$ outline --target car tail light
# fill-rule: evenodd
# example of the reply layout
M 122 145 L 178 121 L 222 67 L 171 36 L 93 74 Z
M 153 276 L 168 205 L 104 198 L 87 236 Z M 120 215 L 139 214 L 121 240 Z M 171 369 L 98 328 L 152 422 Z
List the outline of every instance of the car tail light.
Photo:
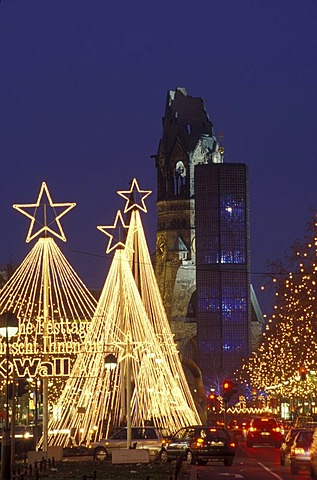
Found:
M 250 431 L 253 432 L 255 432 L 257 430 L 256 427 L 250 427 Z
M 276 432 L 280 432 L 281 431 L 280 427 L 276 427 L 276 428 L 271 429 Z
M 197 437 L 196 443 L 197 447 L 202 447 L 204 444 L 204 439 L 199 437 L 198 439 Z
M 235 446 L 236 448 L 236 444 L 233 442 L 232 441 L 229 445 L 229 446 L 234 448 Z

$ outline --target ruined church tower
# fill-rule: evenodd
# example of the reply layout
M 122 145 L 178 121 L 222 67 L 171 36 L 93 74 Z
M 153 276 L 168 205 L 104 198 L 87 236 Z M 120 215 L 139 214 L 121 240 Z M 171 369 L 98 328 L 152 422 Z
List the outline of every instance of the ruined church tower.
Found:
M 168 92 L 166 102 L 165 113 L 162 121 L 163 130 L 158 149 L 157 155 L 155 155 L 157 172 L 157 213 L 158 221 L 156 245 L 156 276 L 168 317 L 173 327 L 173 322 L 183 322 L 195 318 L 196 263 L 195 256 L 195 206 L 194 183 L 194 166 L 199 164 L 222 163 L 222 157 L 219 146 L 214 134 L 213 124 L 208 118 L 202 98 L 195 98 L 188 95 L 186 89 L 179 87 Z

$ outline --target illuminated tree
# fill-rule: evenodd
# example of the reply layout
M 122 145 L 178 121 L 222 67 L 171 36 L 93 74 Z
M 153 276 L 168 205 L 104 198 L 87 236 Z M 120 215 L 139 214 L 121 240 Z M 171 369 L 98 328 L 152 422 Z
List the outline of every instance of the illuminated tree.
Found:
M 19 331 L 9 347 L 13 365 L 12 372 L 15 377 L 30 378 L 42 378 L 43 392 L 43 418 L 44 446 L 47 447 L 47 429 L 49 413 L 49 402 L 58 396 L 62 381 L 69 375 L 72 363 L 90 326 L 90 320 L 95 310 L 96 301 L 67 261 L 52 237 L 52 235 L 65 242 L 66 238 L 60 220 L 65 214 L 75 207 L 76 203 L 54 203 L 47 186 L 43 181 L 36 203 L 30 204 L 21 204 L 12 206 L 31 220 L 26 240 L 27 243 L 40 236 L 37 242 L 23 261 L 0 291 L 0 314 L 9 311 L 15 313 L 19 320 Z M 0 353 L 4 362 L 6 351 L 5 341 L 0 340 Z
M 140 211 L 146 212 L 146 208 L 144 204 L 144 199 L 151 192 L 140 190 L 136 179 L 134 179 L 131 186 L 130 190 L 117 192 L 123 197 L 127 199 L 126 205 L 124 210 L 125 214 L 131 212 L 130 225 L 126 242 L 127 252 L 134 278 L 141 296 L 146 312 L 151 322 L 164 354 L 168 360 L 173 378 L 178 379 L 179 385 L 188 404 L 194 413 L 196 408 L 186 379 L 172 331 L 165 310 L 153 268 L 141 219 Z M 195 423 L 199 422 L 199 418 L 196 414 Z M 204 394 L 204 402 L 206 398 Z
M 317 357 L 317 255 L 317 222 L 313 228 L 309 228 L 304 242 L 294 245 L 286 268 L 282 262 L 274 264 L 280 266 L 273 279 L 275 299 L 274 311 L 265 328 L 261 345 L 252 355 L 242 368 L 242 379 L 254 387 L 261 389 L 271 389 L 278 394 L 304 397 L 316 392 L 315 376 Z M 307 375 L 306 381 L 300 380 L 300 367 L 304 367 L 313 374 Z
M 13 205 L 16 209 L 32 220 L 27 234 L 26 243 L 32 240 L 37 236 L 41 236 L 31 250 L 0 291 L 0 315 L 6 311 L 11 311 L 16 314 L 19 320 L 18 334 L 12 339 L 10 350 L 15 367 L 15 375 L 23 377 L 38 377 L 46 373 L 50 375 L 49 366 L 42 367 L 42 360 L 52 361 L 56 357 L 73 360 L 78 351 L 90 325 L 90 321 L 95 311 L 97 302 L 69 263 L 52 237 L 52 234 L 61 240 L 67 241 L 59 219 L 75 206 L 75 203 L 53 203 L 47 185 L 43 181 L 36 204 Z M 0 353 L 5 354 L 5 342 L 0 339 Z M 39 218 L 42 212 L 43 219 Z M 58 229 L 53 229 L 54 224 Z
M 49 424 L 50 444 L 64 446 L 71 442 L 88 445 L 91 441 L 108 435 L 110 429 L 126 423 L 129 410 L 132 425 L 143 425 L 149 422 L 172 433 L 185 424 L 201 423 L 189 392 L 166 316 L 161 306 L 161 302 L 149 257 L 142 251 L 147 249 L 142 226 L 137 209 L 133 209 L 127 241 L 123 231 L 126 227 L 120 212 L 118 212 L 113 226 L 97 227 L 110 237 L 107 252 L 115 252 L 89 331 L 83 345 L 83 351 L 78 355 L 71 374 L 59 400 L 54 417 Z M 112 369 L 104 368 L 110 355 L 115 361 Z M 109 228 L 115 230 L 119 233 L 116 239 L 108 233 Z

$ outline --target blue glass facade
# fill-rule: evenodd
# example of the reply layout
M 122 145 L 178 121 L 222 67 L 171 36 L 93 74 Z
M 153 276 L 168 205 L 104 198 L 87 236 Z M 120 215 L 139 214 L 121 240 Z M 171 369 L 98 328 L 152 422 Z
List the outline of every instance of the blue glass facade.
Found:
M 251 312 L 250 297 L 249 207 L 248 192 L 248 170 L 245 164 L 223 164 L 199 165 L 195 167 L 195 206 L 196 260 L 197 312 L 197 333 L 199 361 L 206 384 L 211 383 L 216 376 L 230 375 L 239 365 L 241 361 L 249 352 L 249 325 Z

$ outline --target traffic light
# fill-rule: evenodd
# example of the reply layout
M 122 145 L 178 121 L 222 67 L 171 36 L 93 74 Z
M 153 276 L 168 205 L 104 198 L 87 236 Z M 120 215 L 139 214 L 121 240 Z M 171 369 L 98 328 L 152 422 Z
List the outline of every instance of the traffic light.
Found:
M 226 403 L 230 400 L 233 395 L 237 393 L 237 389 L 235 388 L 237 385 L 237 384 L 229 380 L 224 380 L 223 383 L 222 388 L 223 386 L 223 398 L 225 403 Z
M 300 380 L 302 381 L 306 381 L 307 371 L 308 370 L 304 367 L 300 367 Z
M 216 394 L 214 393 L 210 393 L 207 398 L 207 409 L 209 410 L 213 409 L 216 398 Z

